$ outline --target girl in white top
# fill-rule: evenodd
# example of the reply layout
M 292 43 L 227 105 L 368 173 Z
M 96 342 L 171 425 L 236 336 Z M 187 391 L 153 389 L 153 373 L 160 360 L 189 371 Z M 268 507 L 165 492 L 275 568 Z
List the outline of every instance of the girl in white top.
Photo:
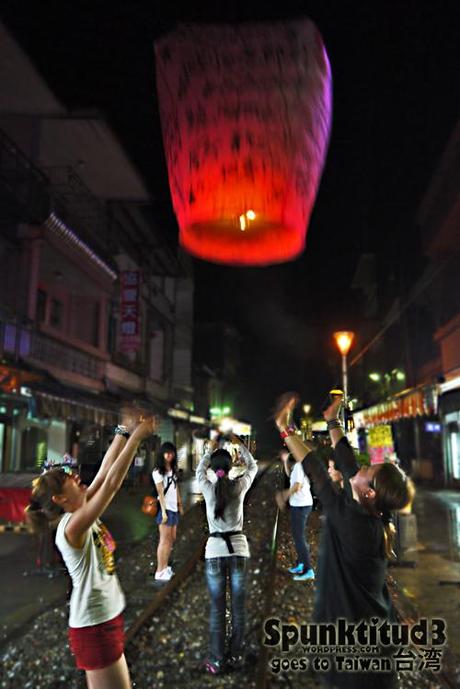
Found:
M 284 470 L 290 479 L 290 488 L 277 494 L 277 500 L 280 508 L 284 509 L 286 501 L 289 501 L 292 533 L 297 553 L 297 564 L 289 568 L 289 572 L 293 574 L 296 581 L 314 580 L 314 572 L 311 566 L 310 554 L 305 532 L 307 520 L 312 509 L 313 501 L 310 486 L 310 482 L 303 469 L 300 462 L 295 462 L 292 469 L 289 464 L 289 452 L 284 452 L 280 455 L 284 465 Z
M 183 507 L 178 483 L 177 460 L 177 454 L 176 447 L 170 442 L 164 442 L 160 448 L 156 467 L 152 473 L 152 479 L 155 485 L 161 509 L 158 510 L 156 521 L 158 525 L 160 537 L 157 552 L 157 569 L 155 575 L 155 581 L 169 581 L 174 574 L 173 570 L 168 564 L 170 555 L 177 536 L 177 527 L 179 520 L 179 514 L 183 515 Z
M 81 483 L 79 476 L 62 468 L 52 468 L 33 481 L 32 500 L 27 512 L 28 519 L 37 531 L 45 522 L 52 523 L 64 513 L 57 528 L 56 541 L 72 579 L 73 587 L 70 605 L 69 635 L 71 647 L 78 667 L 85 670 L 89 689 L 130 689 L 131 683 L 123 649 L 123 628 L 121 614 L 125 604 L 124 596 L 115 572 L 113 554 L 115 543 L 99 518 L 111 502 L 123 483 L 139 444 L 155 431 L 156 422 L 152 417 L 141 422 L 130 435 L 127 427 L 117 427 L 114 439 L 105 456 L 96 477 L 88 488 Z

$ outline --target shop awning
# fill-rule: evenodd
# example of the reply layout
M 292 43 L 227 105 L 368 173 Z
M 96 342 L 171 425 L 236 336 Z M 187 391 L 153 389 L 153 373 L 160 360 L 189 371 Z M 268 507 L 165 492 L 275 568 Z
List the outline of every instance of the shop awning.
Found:
M 119 419 L 119 412 L 121 404 L 102 394 L 91 395 L 79 389 L 63 385 L 55 381 L 49 380 L 35 386 L 29 386 L 34 402 L 33 416 L 37 418 L 48 418 L 85 421 L 100 425 L 115 425 Z
M 414 418 L 420 416 L 432 416 L 436 414 L 438 409 L 438 390 L 437 386 L 426 386 L 405 391 L 390 399 L 366 409 L 358 411 L 353 414 L 354 421 L 356 428 L 367 427 L 394 422 L 404 418 Z

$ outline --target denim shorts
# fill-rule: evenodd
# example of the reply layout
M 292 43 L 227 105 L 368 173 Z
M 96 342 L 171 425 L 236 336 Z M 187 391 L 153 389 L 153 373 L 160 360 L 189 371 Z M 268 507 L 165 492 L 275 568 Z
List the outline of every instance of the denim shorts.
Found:
M 167 511 L 168 521 L 163 525 L 173 527 L 178 525 L 179 519 L 179 511 L 174 511 L 167 509 L 166 513 Z M 162 523 L 162 513 L 161 509 L 157 512 L 156 520 L 156 524 L 161 525 Z

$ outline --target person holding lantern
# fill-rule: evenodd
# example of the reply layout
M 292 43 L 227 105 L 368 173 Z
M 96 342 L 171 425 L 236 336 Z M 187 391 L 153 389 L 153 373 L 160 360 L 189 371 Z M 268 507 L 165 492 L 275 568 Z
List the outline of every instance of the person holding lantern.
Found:
M 298 399 L 297 395 L 289 393 L 279 400 L 274 419 L 281 436 L 296 461 L 301 462 L 305 472 L 311 479 L 327 518 L 324 522 L 317 567 L 317 586 L 315 594 L 314 621 L 335 624 L 340 617 L 350 622 L 373 619 L 395 621 L 395 614 L 386 583 L 387 560 L 392 554 L 394 531 L 390 522 L 391 511 L 402 509 L 409 501 L 411 496 L 409 483 L 404 473 L 391 463 L 359 468 L 354 453 L 345 436 L 338 417 L 342 401 L 340 397 L 336 398 L 324 412 L 334 451 L 336 468 L 341 472 L 344 486 L 340 491 L 334 486 L 325 466 L 316 453 L 313 445 L 302 440 L 296 433 L 291 418 Z M 343 689 L 366 689 L 370 686 L 380 689 L 394 687 L 396 673 L 341 673 L 332 669 L 323 675 L 325 686 Z

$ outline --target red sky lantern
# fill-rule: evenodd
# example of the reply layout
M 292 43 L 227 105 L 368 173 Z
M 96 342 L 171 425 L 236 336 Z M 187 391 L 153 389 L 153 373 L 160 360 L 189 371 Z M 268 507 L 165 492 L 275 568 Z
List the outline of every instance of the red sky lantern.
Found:
M 193 255 L 217 263 L 253 266 L 284 262 L 297 257 L 304 249 L 307 229 L 327 151 L 331 118 L 331 79 L 329 62 L 320 34 L 312 22 L 306 19 L 293 22 L 212 26 L 184 25 L 156 43 L 157 84 L 164 143 L 174 210 L 178 220 L 181 245 Z

